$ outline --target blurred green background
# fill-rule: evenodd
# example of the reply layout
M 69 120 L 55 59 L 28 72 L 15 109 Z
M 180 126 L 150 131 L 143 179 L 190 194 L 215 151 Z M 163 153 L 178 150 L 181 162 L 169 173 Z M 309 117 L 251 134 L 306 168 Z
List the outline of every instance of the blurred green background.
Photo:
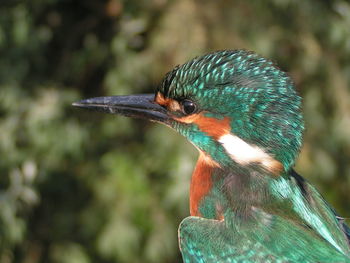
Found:
M 153 92 L 165 73 L 176 65 L 213 50 L 243 48 L 255 51 L 273 60 L 284 70 L 289 72 L 303 97 L 306 123 L 305 143 L 296 169 L 317 187 L 342 216 L 350 217 L 349 191 L 350 187 L 350 3 L 342 0 L 306 1 L 280 0 L 263 1 L 193 0 L 34 0 L 30 1 L 2 0 L 0 4 L 0 263 L 21 262 L 27 263 L 44 262 L 78 263 L 99 262 L 180 262 L 177 240 L 177 227 L 182 219 L 188 215 L 188 194 L 190 177 L 197 154 L 191 145 L 173 131 L 159 125 L 110 115 L 88 112 L 71 107 L 73 101 L 96 96 Z

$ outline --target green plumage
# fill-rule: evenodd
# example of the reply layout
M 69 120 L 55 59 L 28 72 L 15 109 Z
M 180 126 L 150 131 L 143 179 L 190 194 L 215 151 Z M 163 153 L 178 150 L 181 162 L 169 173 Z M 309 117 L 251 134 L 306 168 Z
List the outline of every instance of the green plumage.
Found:
M 301 100 L 295 90 L 291 79 L 271 62 L 253 53 L 241 50 L 237 51 L 221 51 L 194 59 L 168 73 L 159 90 L 164 96 L 180 101 L 187 98 L 198 106 L 198 112 L 205 112 L 206 116 L 222 119 L 226 117 L 230 118 L 231 132 L 249 144 L 259 147 L 283 164 L 284 170 L 277 178 L 256 163 L 241 165 L 232 160 L 220 143 L 193 124 L 174 122 L 170 125 L 219 164 L 222 168 L 216 168 L 212 174 L 213 186 L 209 193 L 201 200 L 199 209 L 202 217 L 188 217 L 181 223 L 179 231 L 180 246 L 183 256 L 184 262 L 350 262 L 349 237 L 347 227 L 335 214 L 314 188 L 292 170 L 294 164 L 302 143 L 302 135 L 304 127 L 301 111 Z M 217 206 L 223 211 L 224 221 L 215 220 Z

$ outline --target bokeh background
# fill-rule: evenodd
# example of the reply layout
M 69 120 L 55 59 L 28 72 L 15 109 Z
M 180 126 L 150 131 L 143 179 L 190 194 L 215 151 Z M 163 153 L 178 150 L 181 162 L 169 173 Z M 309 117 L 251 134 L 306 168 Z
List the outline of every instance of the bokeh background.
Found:
M 342 0 L 306 1 L 280 0 L 261 1 L 231 0 L 80 0 L 1 0 L 0 5 L 0 263 L 19 262 L 27 263 L 46 262 L 79 263 L 100 262 L 104 263 L 125 262 L 180 262 L 177 240 L 177 227 L 182 219 L 188 215 L 188 192 L 190 176 L 197 154 L 191 145 L 173 131 L 159 125 L 110 115 L 88 112 L 71 107 L 73 101 L 95 96 L 152 92 L 167 71 L 195 56 L 219 49 L 249 49 L 271 59 L 292 76 L 303 99 L 306 123 L 305 142 L 296 169 L 317 187 L 342 216 L 350 218 L 350 84 L 350 3 Z

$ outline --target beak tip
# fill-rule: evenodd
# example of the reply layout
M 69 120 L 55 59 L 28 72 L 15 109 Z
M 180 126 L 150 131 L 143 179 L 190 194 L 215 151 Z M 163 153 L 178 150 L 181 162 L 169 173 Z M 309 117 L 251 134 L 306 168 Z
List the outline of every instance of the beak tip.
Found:
M 87 100 L 81 100 L 79 101 L 73 102 L 71 105 L 75 107 L 83 107 L 87 105 L 87 103 L 88 105 Z

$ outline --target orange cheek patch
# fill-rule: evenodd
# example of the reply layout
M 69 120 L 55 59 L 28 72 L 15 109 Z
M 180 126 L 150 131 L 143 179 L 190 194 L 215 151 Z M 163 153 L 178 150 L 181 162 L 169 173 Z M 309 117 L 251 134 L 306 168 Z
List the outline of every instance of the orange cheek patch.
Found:
M 181 106 L 180 106 L 179 102 L 173 99 L 163 97 L 165 96 L 159 92 L 156 94 L 155 101 L 156 103 L 162 106 L 165 106 L 168 110 L 173 111 L 177 111 L 181 110 Z
M 201 113 L 197 114 L 195 114 L 188 116 L 179 118 L 175 118 L 177 121 L 185 123 L 193 123 L 197 125 L 201 131 L 205 132 L 206 133 L 210 136 L 217 140 L 222 136 L 226 134 L 230 133 L 231 129 L 230 124 L 230 118 L 226 117 L 220 120 L 212 117 L 209 117 L 205 116 Z
M 198 114 L 193 114 L 189 116 L 173 118 L 176 120 L 183 123 L 192 124 L 196 124 L 201 131 L 207 134 L 217 141 L 221 142 L 224 135 L 230 135 L 234 138 L 238 138 L 231 134 L 230 118 L 226 117 L 220 120 L 215 118 L 204 116 L 203 112 Z M 283 171 L 283 167 L 282 163 L 276 160 L 272 157 L 265 153 L 266 152 L 261 153 L 262 150 L 256 152 L 257 156 L 244 156 L 244 149 L 241 149 L 239 153 L 235 152 L 234 156 L 231 157 L 237 162 L 243 164 L 255 163 L 259 163 L 275 175 L 279 175 Z M 205 162 L 213 167 L 221 167 L 215 162 L 210 159 Z M 239 149 L 242 148 L 242 144 L 236 145 L 236 144 L 232 146 Z M 255 147 L 250 145 L 248 151 Z M 225 142 L 224 145 L 226 152 L 229 145 L 225 147 Z M 245 143 L 245 141 L 244 144 L 249 145 Z M 204 159 L 204 157 L 201 158 Z

